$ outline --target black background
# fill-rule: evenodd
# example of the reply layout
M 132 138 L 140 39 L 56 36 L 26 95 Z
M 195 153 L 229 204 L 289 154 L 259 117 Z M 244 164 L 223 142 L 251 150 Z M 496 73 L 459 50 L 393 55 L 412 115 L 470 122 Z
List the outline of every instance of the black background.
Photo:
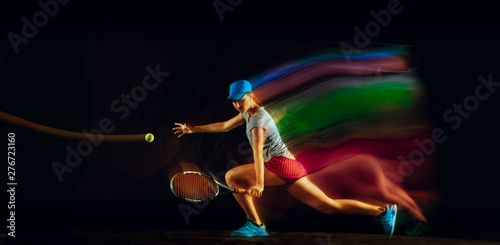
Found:
M 178 209 L 179 201 L 170 192 L 168 182 L 177 162 L 183 161 L 206 165 L 214 172 L 227 170 L 225 164 L 228 160 L 222 150 L 221 142 L 231 141 L 233 152 L 244 136 L 240 130 L 225 135 L 193 135 L 177 140 L 170 130 L 174 122 L 207 123 L 226 119 L 236 114 L 231 105 L 224 103 L 229 83 L 266 69 L 306 49 L 327 46 L 337 47 L 339 42 L 354 42 L 354 26 L 362 28 L 373 19 L 369 11 L 387 9 L 387 1 L 243 1 L 220 20 L 211 1 L 172 1 L 110 2 L 73 0 L 60 8 L 27 44 L 21 44 L 16 55 L 7 38 L 8 32 L 21 33 L 23 15 L 29 19 L 41 9 L 36 1 L 18 1 L 1 5 L 0 89 L 0 110 L 43 125 L 74 131 L 96 128 L 101 118 L 111 118 L 116 128 L 113 134 L 155 133 L 155 142 L 151 144 L 102 144 L 60 183 L 51 167 L 52 161 L 65 162 L 66 146 L 75 148 L 78 141 L 48 136 L 1 122 L 1 136 L 13 131 L 16 135 L 16 178 L 18 183 L 16 195 L 16 226 L 20 234 L 24 231 L 83 228 L 134 229 L 188 229 L 220 227 L 230 229 L 245 216 L 230 196 L 213 201 L 186 225 Z M 410 45 L 419 76 L 429 92 L 429 114 L 434 126 L 444 128 L 449 138 L 441 145 L 438 189 L 443 195 L 445 201 L 434 209 L 433 219 L 437 235 L 478 238 L 498 238 L 498 183 L 499 91 L 495 92 L 454 131 L 442 118 L 444 112 L 474 93 L 479 76 L 497 78 L 500 34 L 495 6 L 481 1 L 436 3 L 415 0 L 399 2 L 403 8 L 377 36 L 371 39 L 371 43 Z M 148 92 L 146 99 L 122 121 L 109 105 L 123 93 L 129 93 L 147 73 L 145 66 L 157 66 L 170 75 L 155 89 Z M 291 215 L 291 220 L 301 229 L 328 229 L 327 218 L 302 206 L 302 211 L 315 217 Z M 5 181 L 7 164 L 0 168 L 1 180 Z M 7 211 L 2 206 L 1 219 L 6 221 Z M 3 191 L 1 205 L 6 207 L 7 197 Z M 233 209 L 237 215 L 222 212 Z M 286 226 L 277 222 L 274 229 Z M 243 161 L 247 156 L 239 155 L 237 159 Z

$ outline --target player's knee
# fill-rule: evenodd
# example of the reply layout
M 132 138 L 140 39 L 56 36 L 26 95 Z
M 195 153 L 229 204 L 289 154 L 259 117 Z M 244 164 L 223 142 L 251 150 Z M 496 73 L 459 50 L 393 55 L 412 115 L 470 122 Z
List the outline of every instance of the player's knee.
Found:
M 235 168 L 228 171 L 225 176 L 226 183 L 229 187 L 236 188 L 247 188 L 253 184 L 252 179 L 249 178 L 248 174 L 244 174 L 246 173 L 240 169 Z
M 230 187 L 234 187 L 234 171 L 230 170 L 227 173 L 226 171 L 225 178 L 226 184 Z
M 225 177 L 226 183 L 229 187 L 236 188 L 240 188 L 241 182 L 242 182 L 241 177 L 243 176 L 236 171 L 232 169 L 227 172 L 226 173 Z

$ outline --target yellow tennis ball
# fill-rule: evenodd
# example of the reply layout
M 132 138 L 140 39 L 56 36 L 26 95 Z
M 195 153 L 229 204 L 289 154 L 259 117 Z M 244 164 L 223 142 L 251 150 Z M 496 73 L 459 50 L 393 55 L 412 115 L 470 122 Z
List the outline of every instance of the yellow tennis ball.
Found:
M 154 135 L 150 133 L 147 133 L 145 136 L 145 140 L 150 143 L 154 140 Z

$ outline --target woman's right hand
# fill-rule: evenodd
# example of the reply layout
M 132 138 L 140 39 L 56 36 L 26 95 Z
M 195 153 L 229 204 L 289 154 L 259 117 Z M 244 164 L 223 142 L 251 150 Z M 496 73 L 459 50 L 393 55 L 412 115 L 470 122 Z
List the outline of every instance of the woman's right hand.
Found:
M 185 134 L 189 134 L 194 133 L 193 128 L 192 126 L 185 124 L 187 123 L 182 124 L 180 123 L 176 123 L 174 124 L 180 127 L 175 127 L 171 129 L 175 131 L 174 134 L 181 134 L 177 137 L 179 138 Z

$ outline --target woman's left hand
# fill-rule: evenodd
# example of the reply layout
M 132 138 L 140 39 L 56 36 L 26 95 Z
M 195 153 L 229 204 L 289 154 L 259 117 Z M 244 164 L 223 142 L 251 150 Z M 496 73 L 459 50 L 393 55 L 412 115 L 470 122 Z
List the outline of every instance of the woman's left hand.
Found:
M 253 186 L 247 189 L 247 194 L 253 197 L 257 197 L 258 198 L 262 196 L 262 191 L 263 193 L 264 187 L 262 186 Z

